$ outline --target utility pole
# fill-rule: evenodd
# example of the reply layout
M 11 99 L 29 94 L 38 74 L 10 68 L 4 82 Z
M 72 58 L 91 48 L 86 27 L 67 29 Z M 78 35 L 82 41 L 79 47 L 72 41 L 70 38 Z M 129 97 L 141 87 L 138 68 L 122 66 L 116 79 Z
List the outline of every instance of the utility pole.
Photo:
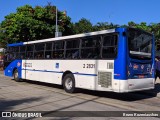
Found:
M 55 37 L 59 37 L 63 35 L 61 34 L 63 33 L 59 32 L 58 25 L 58 15 L 57 6 L 56 9 L 56 26 Z
M 58 31 L 58 27 L 57 22 L 58 24 L 57 18 L 58 20 L 57 16 L 58 18 L 57 13 L 57 6 L 56 8 L 56 34 Z

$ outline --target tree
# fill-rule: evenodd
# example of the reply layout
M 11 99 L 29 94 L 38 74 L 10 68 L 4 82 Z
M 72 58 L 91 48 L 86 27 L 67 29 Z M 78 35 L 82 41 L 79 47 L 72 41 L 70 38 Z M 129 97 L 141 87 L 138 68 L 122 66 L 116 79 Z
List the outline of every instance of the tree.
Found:
M 74 33 L 76 34 L 83 33 L 92 32 L 93 30 L 92 23 L 88 20 L 84 18 L 82 18 L 82 19 L 78 21 L 78 22 L 74 24 Z
M 48 38 L 55 37 L 55 31 L 56 25 L 55 27 L 56 19 L 56 6 L 52 6 L 49 2 L 48 5 L 43 7 L 39 6 L 34 7 L 36 8 L 31 7 L 33 6 L 27 5 L 20 7 L 17 8 L 17 12 L 16 13 L 12 13 L 6 16 L 4 21 L 2 21 L 0 28 L 0 43 L 11 43 L 15 42 L 35 40 Z M 67 16 L 62 12 L 58 10 L 58 18 L 59 22 L 58 23 L 59 27 L 59 31 L 63 32 L 62 33 L 62 34 L 67 35 L 73 34 L 72 32 L 73 26 L 71 22 L 69 21 L 71 21 L 70 17 Z
M 151 23 L 149 26 L 151 30 L 151 33 L 153 33 L 155 37 L 155 41 L 157 42 L 155 42 L 156 46 L 156 50 L 159 51 L 160 49 L 160 23 L 154 24 L 156 23 Z
M 130 21 L 129 23 L 128 21 L 128 26 L 131 27 L 135 27 L 137 24 L 132 21 Z
M 96 31 L 105 30 L 115 28 L 119 26 L 120 25 L 115 24 L 115 25 L 112 23 L 109 24 L 108 22 L 98 22 L 97 24 L 93 26 L 93 30 Z

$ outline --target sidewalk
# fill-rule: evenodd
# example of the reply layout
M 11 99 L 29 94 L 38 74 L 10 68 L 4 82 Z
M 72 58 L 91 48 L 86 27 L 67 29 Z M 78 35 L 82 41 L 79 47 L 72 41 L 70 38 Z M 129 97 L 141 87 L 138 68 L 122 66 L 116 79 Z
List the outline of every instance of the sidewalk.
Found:
M 0 74 L 4 74 L 4 71 L 0 70 Z

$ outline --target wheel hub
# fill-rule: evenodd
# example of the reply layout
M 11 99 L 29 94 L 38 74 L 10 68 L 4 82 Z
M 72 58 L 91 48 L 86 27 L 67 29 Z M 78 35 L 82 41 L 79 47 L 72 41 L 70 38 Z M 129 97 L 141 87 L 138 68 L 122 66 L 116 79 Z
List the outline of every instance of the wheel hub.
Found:
M 72 89 L 72 84 L 73 86 L 72 80 L 73 79 L 69 78 L 67 79 L 66 80 L 65 85 L 67 89 Z

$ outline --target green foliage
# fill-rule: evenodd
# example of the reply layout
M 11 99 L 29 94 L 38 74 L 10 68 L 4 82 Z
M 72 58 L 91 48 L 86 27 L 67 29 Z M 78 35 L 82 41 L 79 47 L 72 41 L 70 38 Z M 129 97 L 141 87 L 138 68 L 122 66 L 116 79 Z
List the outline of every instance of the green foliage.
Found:
M 82 18 L 82 19 L 78 21 L 78 22 L 74 24 L 74 33 L 76 34 L 83 33 L 92 32 L 93 30 L 92 23 L 88 20 L 84 18 Z
M 6 44 L 7 43 L 11 43 L 15 42 L 35 40 L 48 38 L 55 37 L 55 31 L 56 25 L 55 27 L 56 17 L 56 7 L 51 5 L 52 4 L 48 4 L 46 7 L 36 6 L 35 8 L 31 7 L 33 6 L 27 5 L 17 8 L 17 12 L 16 13 L 12 13 L 6 16 L 4 21 L 2 21 L 0 28 L 0 43 Z M 59 11 L 58 12 L 58 18 L 59 22 L 58 23 L 59 27 L 59 31 L 61 31 L 63 35 L 68 35 L 73 34 L 71 30 L 73 26 L 71 22 L 69 21 L 71 21 L 70 17 L 64 15 L 63 12 Z
M 106 30 L 107 29 L 117 28 L 119 25 L 116 25 L 115 23 L 115 25 L 112 23 L 109 24 L 108 22 L 98 22 L 97 24 L 93 26 L 94 31 Z

